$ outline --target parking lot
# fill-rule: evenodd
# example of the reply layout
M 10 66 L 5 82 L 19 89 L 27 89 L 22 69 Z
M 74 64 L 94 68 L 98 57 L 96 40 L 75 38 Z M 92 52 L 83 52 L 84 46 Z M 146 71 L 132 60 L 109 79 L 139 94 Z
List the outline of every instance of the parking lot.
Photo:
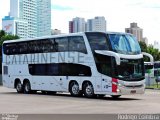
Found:
M 59 93 L 55 95 L 44 95 L 39 92 L 40 93 L 34 94 L 19 94 L 15 91 L 17 90 L 5 88 L 1 86 L 0 89 L 0 112 L 1 114 L 5 113 L 20 114 L 94 114 L 125 113 L 136 113 L 140 114 L 145 113 L 160 113 L 160 91 L 156 90 L 146 90 L 146 93 L 142 95 L 135 95 L 123 96 L 120 98 L 116 100 L 112 99 L 110 96 L 106 96 L 103 98 L 97 98 L 89 99 L 82 97 L 71 97 L 69 94 Z

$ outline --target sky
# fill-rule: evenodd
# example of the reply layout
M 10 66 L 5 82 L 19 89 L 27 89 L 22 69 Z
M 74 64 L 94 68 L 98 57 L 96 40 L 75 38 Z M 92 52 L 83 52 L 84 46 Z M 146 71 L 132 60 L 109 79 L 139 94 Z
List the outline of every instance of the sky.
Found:
M 69 29 L 68 26 L 68 22 L 73 19 L 71 18 L 78 17 L 82 17 L 86 20 L 90 18 L 94 18 L 96 16 L 103 16 L 106 18 L 107 22 L 107 31 L 121 32 L 125 32 L 125 28 L 126 28 L 130 27 L 130 23 L 133 22 L 137 22 L 139 27 L 143 29 L 143 36 L 148 38 L 149 42 L 149 44 L 153 44 L 155 40 L 160 42 L 160 0 L 51 0 L 52 2 L 52 29 L 58 29 L 62 31 L 62 33 L 68 33 Z M 10 7 L 10 0 L 0 0 L 0 30 L 2 26 L 2 21 L 1 19 L 8 14 Z

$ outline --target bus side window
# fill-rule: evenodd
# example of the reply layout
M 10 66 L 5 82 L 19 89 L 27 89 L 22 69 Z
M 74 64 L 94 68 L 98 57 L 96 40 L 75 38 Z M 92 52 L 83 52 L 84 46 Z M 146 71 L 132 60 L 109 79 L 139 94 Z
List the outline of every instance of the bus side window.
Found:
M 54 45 L 53 45 L 56 52 L 64 52 L 68 51 L 68 38 L 67 37 L 63 37 L 61 38 L 57 38 L 53 39 L 54 43 Z
M 73 37 L 69 37 L 69 51 L 74 51 L 83 53 L 87 54 L 87 51 L 84 40 L 82 36 L 71 36 Z
M 9 55 L 10 50 L 8 46 L 8 44 L 4 44 L 3 49 L 5 54 Z
M 88 33 L 86 34 L 88 39 L 88 40 L 91 47 L 92 51 L 97 50 L 109 50 L 109 45 L 107 37 L 106 38 L 105 34 L 92 34 Z

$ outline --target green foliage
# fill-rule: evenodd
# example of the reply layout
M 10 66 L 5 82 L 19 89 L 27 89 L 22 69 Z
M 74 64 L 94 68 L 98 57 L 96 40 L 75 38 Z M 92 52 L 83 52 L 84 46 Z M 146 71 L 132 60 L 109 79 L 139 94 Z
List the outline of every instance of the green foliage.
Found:
M 1 37 L 0 45 L 2 45 L 2 43 L 6 40 L 11 40 L 18 39 L 20 38 L 16 35 L 12 35 L 8 34 L 6 35 Z
M 151 45 L 147 46 L 145 42 L 140 41 L 139 43 L 141 48 L 142 52 L 146 52 L 152 55 L 154 59 L 154 61 L 160 61 L 160 51 L 159 50 L 154 48 L 153 45 Z M 144 57 L 145 61 L 149 61 L 149 58 L 145 57 L 145 59 Z
M 140 41 L 139 43 L 141 48 L 142 52 L 147 52 L 147 46 L 145 42 Z
M 0 45 L 1 47 L 3 43 L 6 39 L 7 40 L 19 39 L 20 38 L 16 35 L 14 35 L 6 34 L 5 31 L 1 30 L 0 31 Z
M 4 37 L 6 33 L 4 32 L 6 31 L 0 30 L 0 40 L 3 35 Z

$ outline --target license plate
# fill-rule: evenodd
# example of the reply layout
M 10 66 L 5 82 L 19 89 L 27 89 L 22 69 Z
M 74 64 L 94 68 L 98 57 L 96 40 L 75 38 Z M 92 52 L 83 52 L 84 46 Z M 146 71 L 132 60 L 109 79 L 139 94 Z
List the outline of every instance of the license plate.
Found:
M 129 93 L 134 94 L 136 93 L 136 90 L 130 90 L 132 91 Z

